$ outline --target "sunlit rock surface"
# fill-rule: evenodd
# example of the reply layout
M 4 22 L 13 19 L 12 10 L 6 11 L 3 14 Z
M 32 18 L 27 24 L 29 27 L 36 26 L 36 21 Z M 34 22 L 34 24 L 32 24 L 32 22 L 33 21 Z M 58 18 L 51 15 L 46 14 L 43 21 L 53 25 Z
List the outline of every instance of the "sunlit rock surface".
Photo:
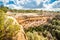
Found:
M 13 40 L 27 40 L 26 37 L 25 33 L 22 26 L 19 24 L 18 23 L 15 19 L 16 18 L 14 18 L 10 16 L 8 16 L 6 20 L 6 21 L 10 19 L 14 20 L 13 21 L 12 24 L 15 25 L 15 24 L 19 25 L 20 29 L 18 33 L 17 32 L 16 36 L 13 37 Z

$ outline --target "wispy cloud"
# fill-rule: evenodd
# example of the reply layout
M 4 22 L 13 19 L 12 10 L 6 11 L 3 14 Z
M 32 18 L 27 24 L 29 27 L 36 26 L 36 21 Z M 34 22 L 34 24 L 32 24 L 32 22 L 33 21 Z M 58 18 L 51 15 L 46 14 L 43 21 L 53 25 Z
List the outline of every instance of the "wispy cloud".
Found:
M 28 8 L 29 9 L 33 9 L 37 8 L 42 9 L 40 8 L 51 9 L 56 8 L 60 8 L 60 0 L 0 0 L 1 1 L 3 2 L 4 6 L 8 6 L 9 8 L 22 9 Z M 7 4 L 8 2 L 9 4 Z M 9 2 L 10 2 L 11 3 L 9 3 Z M 12 2 L 13 2 L 13 3 L 12 4 Z

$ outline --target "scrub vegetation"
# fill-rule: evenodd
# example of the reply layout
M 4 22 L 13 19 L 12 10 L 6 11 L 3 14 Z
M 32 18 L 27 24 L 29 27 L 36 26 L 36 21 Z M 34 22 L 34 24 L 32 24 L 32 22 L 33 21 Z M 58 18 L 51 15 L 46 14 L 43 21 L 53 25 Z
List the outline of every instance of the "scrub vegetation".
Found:
M 52 11 L 51 13 L 51 11 L 47 13 L 48 15 L 49 17 L 49 15 L 54 17 L 52 19 L 48 19 L 46 24 L 38 25 L 40 26 L 29 27 L 28 29 L 24 29 L 25 35 L 23 36 L 27 36 L 27 40 L 60 40 L 60 13 L 59 15 L 60 12 L 54 12 Z M 16 35 L 20 29 L 20 25 L 17 24 L 14 20 L 15 19 L 9 18 L 8 19 L 8 15 L 6 15 L 7 10 L 8 11 L 22 13 L 43 13 L 43 11 L 41 9 L 40 11 L 34 10 L 14 10 L 16 9 L 13 10 L 6 7 L 0 7 L 0 40 L 13 40 L 13 37 L 16 36 Z M 44 13 L 46 12 L 48 11 L 44 11 Z M 55 15 L 54 16 L 54 14 L 55 14 Z M 45 14 L 45 16 L 46 16 L 46 15 Z M 15 23 L 14 24 L 14 22 L 15 22 Z

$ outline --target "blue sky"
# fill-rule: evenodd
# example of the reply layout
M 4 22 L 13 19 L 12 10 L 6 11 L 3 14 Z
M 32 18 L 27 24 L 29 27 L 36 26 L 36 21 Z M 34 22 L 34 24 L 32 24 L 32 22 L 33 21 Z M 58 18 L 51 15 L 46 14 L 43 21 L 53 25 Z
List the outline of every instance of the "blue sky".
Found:
M 27 9 L 39 9 L 43 8 L 48 9 L 60 8 L 60 0 L 0 0 L 0 5 L 2 5 L 6 6 L 10 8 L 20 9 L 24 9 L 22 8 Z

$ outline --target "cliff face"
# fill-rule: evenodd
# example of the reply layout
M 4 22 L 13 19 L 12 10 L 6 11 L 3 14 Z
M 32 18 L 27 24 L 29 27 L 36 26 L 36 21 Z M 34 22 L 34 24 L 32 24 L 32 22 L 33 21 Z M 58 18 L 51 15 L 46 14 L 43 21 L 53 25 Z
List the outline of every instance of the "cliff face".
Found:
M 16 36 L 13 37 L 13 40 L 27 40 L 27 38 L 24 31 L 21 29 L 20 29 Z
M 14 25 L 18 25 L 20 27 L 20 31 L 19 29 L 17 33 L 16 36 L 11 37 L 14 39 L 12 40 L 26 40 L 26 36 L 22 26 L 19 24 L 18 23 L 15 18 L 14 18 L 10 16 L 8 16 L 6 21 L 9 21 L 7 20 L 12 19 L 13 20 L 12 24 Z
M 13 19 L 15 23 L 14 24 L 17 23 L 17 25 L 19 25 L 20 29 L 16 36 L 13 37 L 13 40 L 29 40 L 28 36 L 30 37 L 31 35 L 28 34 L 26 35 L 26 33 L 24 32 L 24 27 L 25 29 L 28 29 L 29 27 L 38 27 L 38 26 L 47 22 L 48 19 L 51 19 L 52 17 L 50 16 L 37 15 L 37 16 L 29 15 L 27 16 L 27 15 L 23 15 L 22 16 L 18 14 L 17 16 L 16 15 L 12 17 L 9 17 Z M 32 33 L 33 34 L 33 36 L 31 36 L 35 38 L 35 36 L 34 36 L 35 34 Z M 39 36 L 39 39 L 40 39 L 40 36 Z M 13 17 L 15 17 L 14 19 Z M 17 18 L 15 19 L 15 18 Z M 17 20 L 17 21 L 16 21 Z M 21 25 L 22 25 L 22 26 Z M 28 36 L 27 36 L 28 35 Z M 36 40 L 37 40 L 37 39 Z
M 19 40 L 27 40 L 26 37 L 26 36 L 23 30 L 20 30 L 16 36 L 16 39 Z
M 42 16 L 39 15 L 37 16 L 17 16 L 16 20 L 17 20 L 19 24 L 20 24 L 26 29 L 28 29 L 30 27 L 38 26 L 47 22 L 47 20 L 51 18 L 52 17 L 46 16 L 44 16 L 40 15 Z

